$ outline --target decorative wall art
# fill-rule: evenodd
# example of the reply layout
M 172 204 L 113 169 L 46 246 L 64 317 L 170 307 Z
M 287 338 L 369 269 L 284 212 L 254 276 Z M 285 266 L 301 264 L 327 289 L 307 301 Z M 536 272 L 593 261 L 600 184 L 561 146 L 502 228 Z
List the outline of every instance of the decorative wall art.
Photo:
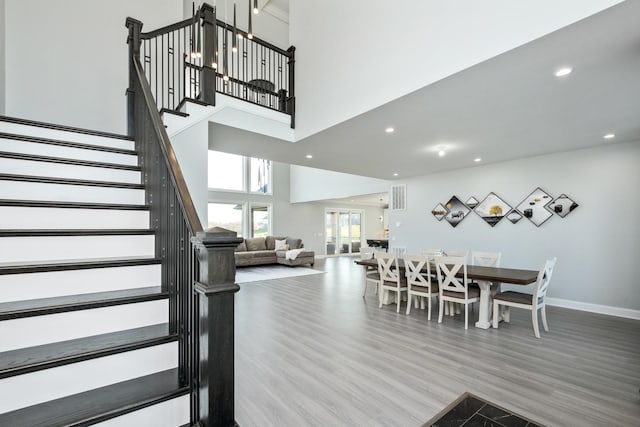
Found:
M 522 216 L 517 210 L 513 209 L 506 215 L 506 217 L 511 223 L 515 224 L 522 219 Z
M 580 206 L 566 194 L 562 194 L 555 199 L 543 190 L 538 187 L 514 209 L 492 191 L 480 203 L 474 196 L 470 197 L 463 203 L 455 194 L 445 204 L 439 203 L 430 211 L 438 221 L 445 219 L 454 229 L 472 210 L 493 228 L 504 217 L 513 224 L 518 223 L 524 216 L 538 227 L 555 214 L 563 218 Z
M 552 214 L 546 207 L 552 200 L 551 196 L 541 189 L 537 187 L 526 199 L 517 206 L 517 210 L 525 217 L 527 218 L 537 226 L 539 226 L 547 220 Z
M 454 228 L 463 220 L 470 211 L 470 209 L 461 201 L 454 195 L 445 205 L 448 211 L 445 218 Z
M 438 203 L 432 210 L 431 212 L 438 221 L 441 221 L 447 213 L 447 210 L 442 204 Z
M 494 193 L 490 193 L 483 201 L 479 203 L 475 210 L 476 213 L 492 227 L 493 227 L 511 210 L 511 206 L 506 203 L 498 196 Z
M 479 202 L 476 198 L 472 196 L 468 200 L 467 198 L 466 204 L 469 209 L 473 210 L 477 206 Z
M 579 205 L 566 195 L 562 194 L 548 205 L 547 208 L 550 212 L 556 213 L 558 215 L 563 218 L 579 206 Z

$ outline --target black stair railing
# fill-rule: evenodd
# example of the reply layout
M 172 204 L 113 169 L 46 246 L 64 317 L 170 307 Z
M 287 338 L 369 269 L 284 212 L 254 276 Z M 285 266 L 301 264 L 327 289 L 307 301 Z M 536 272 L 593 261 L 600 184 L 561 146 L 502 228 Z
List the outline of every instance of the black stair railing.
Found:
M 162 260 L 162 289 L 169 293 L 169 331 L 179 335 L 178 354 L 180 385 L 190 387 L 191 425 L 210 427 L 229 427 L 237 425 L 234 419 L 234 347 L 233 340 L 234 332 L 233 295 L 240 289 L 235 283 L 235 265 L 233 250 L 241 240 L 236 237 L 236 233 L 225 230 L 203 230 L 180 167 L 161 119 L 152 90 L 146 78 L 140 56 L 142 22 L 127 17 L 126 25 L 129 31 L 129 86 L 127 90 L 128 130 L 134 139 L 146 192 L 146 202 L 150 207 L 150 227 L 156 231 L 155 255 Z
M 140 50 L 142 66 L 159 111 L 179 111 L 186 101 L 193 101 L 210 105 L 216 105 L 215 93 L 222 94 L 291 115 L 291 127 L 295 128 L 295 93 L 294 84 L 295 48 L 282 49 L 255 36 L 249 39 L 245 31 L 237 29 L 237 50 L 232 52 L 233 26 L 216 18 L 215 8 L 205 3 L 195 12 L 194 17 L 147 33 L 140 33 Z

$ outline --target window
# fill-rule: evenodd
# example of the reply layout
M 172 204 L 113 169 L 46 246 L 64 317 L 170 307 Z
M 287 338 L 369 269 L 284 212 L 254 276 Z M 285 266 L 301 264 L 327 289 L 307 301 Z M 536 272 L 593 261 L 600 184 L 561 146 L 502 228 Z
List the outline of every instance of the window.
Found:
M 250 218 L 251 222 L 250 224 L 252 237 L 265 237 L 270 234 L 270 205 L 264 205 L 252 204 L 250 211 Z
M 268 194 L 272 194 L 271 184 L 272 180 L 272 164 L 270 160 L 264 159 L 246 157 L 238 155 L 214 151 L 208 151 L 208 187 L 211 189 L 251 193 Z
M 237 232 L 239 237 L 244 236 L 243 230 L 244 216 L 244 207 L 242 203 L 208 203 L 208 228 L 215 227 L 220 227 Z

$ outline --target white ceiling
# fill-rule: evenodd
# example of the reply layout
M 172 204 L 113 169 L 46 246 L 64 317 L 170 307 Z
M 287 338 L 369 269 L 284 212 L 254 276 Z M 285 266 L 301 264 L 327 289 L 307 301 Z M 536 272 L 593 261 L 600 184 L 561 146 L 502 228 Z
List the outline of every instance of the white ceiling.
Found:
M 483 164 L 627 141 L 640 141 L 640 1 L 628 0 L 621 4 L 452 76 L 279 150 L 272 151 L 270 157 L 278 161 L 385 179 L 399 179 L 447 170 L 474 166 L 473 158 L 480 157 Z M 565 65 L 573 66 L 573 73 L 563 78 L 554 77 L 554 70 Z M 447 155 L 439 158 L 437 147 L 447 145 Z M 617 135 L 611 142 L 605 141 L 602 136 L 611 131 Z M 394 126 L 395 132 L 388 134 L 383 131 L 388 126 Z M 311 161 L 304 159 L 305 154 L 314 154 Z M 393 76 L 384 76 L 389 82 L 393 85 Z

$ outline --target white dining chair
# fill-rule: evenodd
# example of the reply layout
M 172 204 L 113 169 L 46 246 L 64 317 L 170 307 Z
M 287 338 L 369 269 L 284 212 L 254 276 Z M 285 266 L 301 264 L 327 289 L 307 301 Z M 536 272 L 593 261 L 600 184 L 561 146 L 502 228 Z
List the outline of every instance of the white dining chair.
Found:
M 464 257 L 457 257 L 444 256 L 436 258 L 436 267 L 438 279 L 439 291 L 439 318 L 438 322 L 442 323 L 445 302 L 452 302 L 465 305 L 465 329 L 468 329 L 468 308 L 470 303 L 479 301 L 480 294 L 478 289 L 469 287 L 467 276 L 467 265 Z M 455 277 L 462 270 L 462 278 Z
M 443 254 L 443 250 L 441 249 L 435 249 L 427 248 L 421 250 L 421 256 L 427 256 L 430 262 L 434 262 L 434 258 L 437 256 L 442 256 Z
M 466 263 L 470 262 L 469 261 L 469 257 L 470 251 L 466 250 L 459 250 L 445 249 L 447 250 L 443 250 L 443 256 L 456 257 L 463 257 Z
M 379 291 L 380 275 L 377 267 L 367 267 L 365 270 L 365 285 L 363 293 L 363 298 L 365 297 L 368 286 L 370 283 L 374 285 L 375 289 L 377 295 Z M 362 247 L 360 250 L 360 260 L 370 260 L 375 258 L 376 249 L 372 247 Z
M 501 252 L 489 252 L 471 251 L 471 265 L 477 266 L 492 267 L 500 267 L 501 257 Z M 501 283 L 491 282 L 491 294 L 494 295 L 501 291 Z
M 380 275 L 380 283 L 378 295 L 379 299 L 379 307 L 381 308 L 383 304 L 384 291 L 396 292 L 397 313 L 400 313 L 400 307 L 402 296 L 402 292 L 407 292 L 407 286 L 406 277 L 399 272 L 397 258 L 393 253 L 377 253 L 376 258 L 378 265 L 378 271 Z
M 413 295 L 420 299 L 421 308 L 424 308 L 424 299 L 427 298 L 427 303 L 428 313 L 427 311 L 428 320 L 431 320 L 432 298 L 439 296 L 439 289 L 437 283 L 432 281 L 430 262 L 427 256 L 405 255 L 404 259 L 407 282 L 407 308 L 406 315 L 410 314 Z
M 546 294 L 557 258 L 554 258 L 545 262 L 540 269 L 532 294 L 528 294 L 514 291 L 507 291 L 496 294 L 493 299 L 493 328 L 498 328 L 499 317 L 498 310 L 501 305 L 504 306 L 504 321 L 508 323 L 510 320 L 510 307 L 526 309 L 532 311 L 532 320 L 535 337 L 540 338 L 537 312 L 540 310 L 543 326 L 545 331 L 549 331 L 546 315 Z

